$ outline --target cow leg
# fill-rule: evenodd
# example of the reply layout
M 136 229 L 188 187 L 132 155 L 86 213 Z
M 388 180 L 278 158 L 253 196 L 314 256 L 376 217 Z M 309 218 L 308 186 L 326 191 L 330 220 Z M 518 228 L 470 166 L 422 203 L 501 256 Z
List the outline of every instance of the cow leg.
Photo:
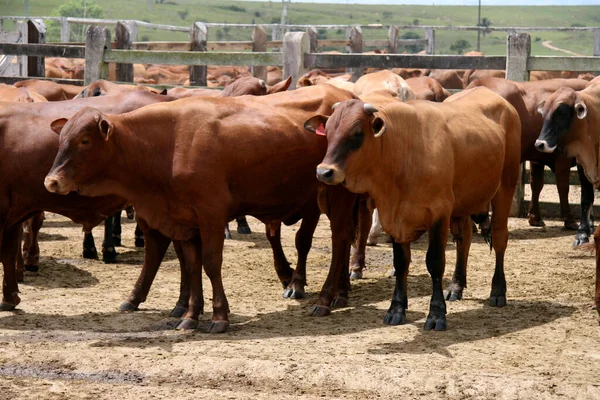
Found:
M 229 226 L 229 223 L 227 223 L 225 227 L 224 234 L 224 238 L 228 240 L 231 240 L 232 238 Z
M 296 267 L 293 273 L 292 279 L 284 292 L 284 297 L 298 299 L 306 297 L 305 293 L 306 277 L 306 269 L 307 257 L 312 245 L 312 239 L 320 217 L 320 211 L 317 203 L 315 201 L 303 211 L 301 225 L 296 235 L 295 244 L 297 250 L 298 260 Z
M 354 217 L 355 205 L 358 197 L 340 186 L 327 187 L 327 196 L 329 205 L 328 212 L 332 234 L 332 258 L 328 275 L 320 293 L 319 299 L 312 311 L 312 316 L 324 316 L 330 314 L 330 306 L 335 299 L 335 306 L 339 307 L 348 304 L 348 293 L 350 286 L 349 276 L 348 272 L 350 248 L 356 232 L 356 222 Z
M 134 232 L 135 242 L 135 247 L 139 248 L 143 248 L 145 243 L 145 241 L 144 234 L 139 225 L 139 224 L 136 223 L 135 234 Z
M 572 159 L 561 156 L 557 156 L 555 160 L 555 170 L 556 184 L 559 196 L 561 216 L 564 222 L 564 227 L 569 230 L 577 230 L 578 226 L 571 212 L 568 195 L 569 193 L 569 186 L 570 169 L 572 165 Z
M 504 269 L 504 257 L 508 239 L 508 220 L 514 189 L 510 190 L 506 190 L 506 188 L 501 186 L 500 190 L 492 200 L 492 245 L 496 255 L 495 271 L 492 281 L 492 286 L 489 303 L 492 306 L 502 307 L 506 305 L 506 283 Z
M 245 215 L 240 217 L 236 218 L 237 226 L 237 232 L 240 234 L 251 234 L 252 232 L 249 226 Z
M 446 329 L 447 325 L 446 320 L 446 306 L 442 286 L 442 282 L 445 266 L 445 250 L 447 241 L 450 222 L 449 220 L 441 220 L 434 224 L 429 230 L 429 244 L 426 256 L 426 264 L 432 280 L 433 293 L 430 302 L 430 310 L 425 323 L 424 329 L 429 330 L 433 329 L 437 331 Z
M 171 311 L 170 316 L 180 318 L 187 312 L 190 295 L 190 272 L 187 268 L 185 261 L 185 257 L 181 243 L 178 241 L 173 241 L 173 246 L 174 248 L 180 263 L 180 272 L 181 276 L 180 285 L 180 291 L 179 298 L 173 310 Z
M 457 254 L 455 270 L 452 281 L 445 294 L 446 300 L 452 301 L 461 300 L 463 291 L 467 286 L 467 282 L 466 278 L 467 274 L 467 262 L 473 234 L 472 225 L 473 223 L 470 217 L 466 217 L 453 220 L 451 223 L 451 232 L 456 245 Z
M 122 211 L 120 211 L 108 218 L 112 218 L 112 240 L 115 247 L 120 246 L 118 247 L 122 246 L 122 238 L 121 215 Z
M 16 264 L 17 252 L 19 251 L 22 226 L 22 224 L 17 224 L 1 233 L 0 238 L 1 245 L 0 250 L 0 255 L 4 273 L 3 280 L 3 296 L 0 305 L 0 311 L 9 311 L 15 309 L 20 302 L 16 271 Z
M 358 211 L 358 225 L 356 245 L 350 263 L 350 279 L 361 279 L 363 275 L 363 270 L 365 266 L 365 257 L 367 241 L 371 228 L 372 219 L 374 218 L 374 214 L 367 206 L 367 198 L 359 200 Z
M 600 226 L 597 227 L 594 233 L 594 237 L 596 254 L 596 276 L 595 291 L 595 295 L 594 302 L 596 310 L 600 316 Z M 600 323 L 600 318 L 599 321 Z
M 98 257 L 97 250 L 96 248 L 94 239 L 91 231 L 89 232 L 84 232 L 83 249 L 83 258 L 90 259 L 97 259 Z
M 411 257 L 410 243 L 404 244 L 393 242 L 393 262 L 396 273 L 396 283 L 390 307 L 384 318 L 384 323 L 390 325 L 398 325 L 406 323 L 406 309 L 408 308 L 407 291 L 407 279 Z
M 530 226 L 544 227 L 545 225 L 541 217 L 539 206 L 539 197 L 544 185 L 544 165 L 536 162 L 530 161 L 530 184 L 532 192 L 532 196 L 528 212 L 529 222 Z
M 38 236 L 44 220 L 45 216 L 44 212 L 40 212 L 33 215 L 30 219 L 25 222 L 23 226 L 25 233 L 25 240 L 23 246 L 24 267 L 26 271 L 33 272 L 38 272 L 39 268 L 39 251 Z
M 145 301 L 162 260 L 171 241 L 171 239 L 163 235 L 159 232 L 155 230 L 149 230 L 146 234 L 146 244 L 144 262 L 140 275 L 129 297 L 120 307 L 120 312 L 127 312 L 136 311 L 141 303 Z
M 577 169 L 580 181 L 581 189 L 581 198 L 580 196 L 582 214 L 580 223 L 573 246 L 575 247 L 585 243 L 589 242 L 589 237 L 592 232 L 592 222 L 591 220 L 593 208 L 594 194 L 594 189 L 592 184 L 588 181 L 583 168 L 578 162 Z
M 114 243 L 112 234 L 114 225 L 115 215 L 112 215 L 105 220 L 104 233 L 104 238 L 102 246 L 103 262 L 106 263 L 116 263 L 117 259 L 117 254 Z M 119 219 L 120 217 L 120 211 L 119 213 Z
M 24 261 L 21 246 L 18 246 L 16 257 L 16 264 L 15 268 L 16 278 L 18 283 L 22 283 L 24 280 Z M 23 229 L 21 229 L 20 232 L 20 236 L 18 242 L 21 243 L 23 236 Z
M 267 241 L 268 240 L 273 252 L 274 262 L 274 267 L 278 277 L 283 286 L 286 291 L 284 291 L 284 297 L 290 297 L 286 296 L 287 286 L 291 283 L 294 271 L 291 267 L 283 251 L 281 243 L 281 223 L 272 223 L 270 224 L 265 224 Z

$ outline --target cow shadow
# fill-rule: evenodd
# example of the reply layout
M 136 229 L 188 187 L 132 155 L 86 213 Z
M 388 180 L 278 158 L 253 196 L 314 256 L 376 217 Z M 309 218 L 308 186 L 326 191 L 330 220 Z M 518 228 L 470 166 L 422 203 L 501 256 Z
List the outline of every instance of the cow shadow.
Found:
M 40 231 L 38 234 L 38 241 L 59 241 L 68 240 L 70 239 L 66 236 L 59 234 L 51 234 Z
M 577 231 L 573 230 L 568 230 L 561 226 L 547 226 L 542 228 L 536 227 L 521 228 L 509 230 L 509 244 L 511 240 L 527 240 L 544 239 L 562 237 L 571 236 L 575 236 Z
M 75 264 L 83 262 L 78 260 L 68 260 L 60 261 L 52 259 L 41 258 L 40 263 L 40 268 L 38 272 L 34 274 L 26 273 L 24 282 L 20 285 L 40 287 L 47 289 L 68 288 L 84 288 L 93 286 L 99 283 L 98 279 L 91 273 L 83 269 L 77 267 Z

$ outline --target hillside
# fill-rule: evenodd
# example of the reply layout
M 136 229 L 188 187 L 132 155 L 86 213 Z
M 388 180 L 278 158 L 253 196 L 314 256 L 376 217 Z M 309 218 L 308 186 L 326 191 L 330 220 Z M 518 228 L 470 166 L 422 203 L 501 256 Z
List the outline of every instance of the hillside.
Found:
M 136 19 L 150 22 L 184 26 L 190 25 L 195 21 L 239 23 L 267 23 L 279 22 L 282 4 L 278 1 L 268 2 L 247 2 L 220 0 L 167 0 L 160 4 L 160 0 L 95 0 L 96 4 L 102 8 L 105 18 L 116 19 Z M 290 22 L 294 24 L 370 24 L 374 23 L 404 25 L 416 23 L 423 25 L 474 25 L 477 20 L 477 7 L 469 6 L 372 5 L 358 4 L 317 4 L 292 2 L 288 12 Z M 482 16 L 491 20 L 493 26 L 600 26 L 600 6 L 548 7 L 488 7 L 482 7 Z M 542 46 L 542 41 L 551 41 L 553 46 L 586 55 L 593 55 L 593 34 L 589 32 L 532 32 L 532 53 L 538 55 L 565 55 Z M 64 0 L 0 0 L 0 15 L 29 15 L 50 16 Z M 476 46 L 476 32 L 463 32 L 436 31 L 436 53 L 441 54 L 456 54 L 449 48 L 459 39 L 468 40 L 472 51 Z M 506 38 L 504 32 L 492 32 L 482 38 L 481 50 L 489 55 L 504 54 Z M 210 29 L 210 40 L 247 40 L 250 36 L 250 29 Z M 187 40 L 186 34 L 142 29 L 139 36 L 141 40 Z M 331 39 L 344 38 L 344 30 L 320 31 L 321 36 Z M 385 30 L 364 30 L 365 39 L 385 38 Z M 58 40 L 56 29 L 49 29 L 49 40 Z M 11 23 L 5 23 L 5 29 L 11 29 Z M 424 31 L 414 31 L 423 37 Z M 24 3 L 29 3 L 29 8 L 24 7 Z M 408 33 L 404 30 L 400 35 Z

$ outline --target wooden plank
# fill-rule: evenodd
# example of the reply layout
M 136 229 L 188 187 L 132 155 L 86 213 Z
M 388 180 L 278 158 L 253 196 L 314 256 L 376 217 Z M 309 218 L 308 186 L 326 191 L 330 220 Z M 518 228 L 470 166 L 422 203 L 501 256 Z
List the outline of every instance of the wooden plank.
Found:
M 549 170 L 544 170 L 544 184 L 555 185 L 556 183 L 555 176 L 553 172 Z M 569 184 L 573 186 L 579 186 L 580 182 L 579 177 L 577 171 L 570 171 L 569 178 Z M 530 170 L 526 169 L 524 176 L 524 182 L 530 182 Z
M 253 41 L 240 41 L 222 42 L 218 42 L 212 41 L 207 43 L 207 51 L 253 51 Z
M 350 29 L 349 39 L 350 43 L 347 47 L 347 53 L 362 53 L 364 50 L 363 35 L 360 26 L 356 25 Z M 351 81 L 356 82 L 364 73 L 363 68 L 358 67 L 350 67 L 346 66 L 346 72 L 351 74 Z
M 426 48 L 426 54 L 435 54 L 435 29 L 431 28 L 426 28 L 425 31 L 425 37 L 427 41 Z
M 527 62 L 527 69 L 531 71 L 533 70 L 552 71 L 600 71 L 600 57 L 579 57 L 557 56 L 531 56 Z
M 265 29 L 259 25 L 254 29 L 252 37 L 253 39 L 253 43 L 252 52 L 267 52 L 267 34 Z M 267 77 L 267 66 L 252 66 L 251 70 L 254 77 L 264 80 L 266 83 Z
M 15 43 L 21 38 L 21 34 L 17 31 L 12 31 L 6 32 L 0 31 L 0 43 Z
M 397 53 L 398 49 L 398 41 L 399 29 L 395 26 L 393 25 L 389 27 L 388 32 L 388 53 L 393 54 Z
M 305 55 L 305 66 L 311 68 L 365 67 L 380 68 L 424 68 L 447 69 L 504 69 L 506 64 L 506 57 L 500 56 L 475 56 L 471 57 L 459 56 L 425 55 L 402 55 L 391 54 L 375 55 L 353 54 L 326 54 L 313 53 Z
M 310 28 L 307 28 L 306 32 L 309 36 L 310 46 L 310 48 L 309 53 L 318 52 L 318 34 L 317 30 L 313 27 L 308 27 Z
M 86 86 L 99 79 L 106 79 L 108 76 L 108 64 L 104 61 L 104 57 L 107 47 L 110 47 L 110 30 L 105 27 L 95 26 L 90 26 L 87 30 L 86 41 L 85 68 L 84 81 Z
M 115 32 L 116 48 L 121 49 L 131 49 L 131 43 L 137 40 L 138 30 L 134 21 L 119 21 L 115 28 Z M 124 64 L 120 63 L 116 65 L 116 80 L 124 82 L 134 82 L 134 75 L 133 64 Z
M 132 50 L 142 50 L 165 51 L 190 51 L 191 46 L 189 41 L 183 42 L 175 42 L 159 41 L 154 42 L 134 42 L 130 45 Z
M 45 25 L 41 19 L 31 19 L 27 22 L 28 30 L 28 38 L 27 43 L 32 44 L 37 44 L 41 45 L 45 44 L 46 33 L 46 29 Z M 32 77 L 45 77 L 45 57 L 28 57 L 28 75 Z
M 319 47 L 326 47 L 324 46 L 331 47 L 338 47 L 347 46 L 351 45 L 349 39 L 326 39 L 324 40 L 319 40 L 318 45 L 319 43 Z
M 70 40 L 70 28 L 69 23 L 66 18 L 61 18 L 60 22 L 61 26 L 61 32 L 60 36 L 61 38 L 61 42 L 69 42 Z
M 207 47 L 208 33 L 206 25 L 200 22 L 195 22 L 192 27 L 190 47 L 191 52 L 207 52 Z M 207 65 L 191 65 L 189 69 L 189 80 L 191 85 L 206 86 L 207 84 Z
M 0 83 L 13 84 L 20 81 L 34 79 L 42 80 L 46 80 L 62 84 L 70 84 L 80 86 L 84 86 L 84 81 L 77 79 L 62 79 L 54 78 L 36 77 L 34 78 L 26 76 L 14 76 L 10 77 L 6 76 L 0 76 Z
M 283 56 L 283 79 L 286 79 L 291 76 L 292 80 L 290 88 L 295 88 L 298 79 L 307 71 L 303 64 L 303 58 L 310 48 L 310 40 L 309 35 L 305 32 L 289 32 L 284 35 Z M 276 64 L 266 64 L 269 65 L 278 65 Z
M 149 51 L 131 50 L 106 50 L 104 56 L 104 62 L 155 64 L 184 65 L 259 65 L 283 65 L 283 57 L 281 53 L 255 53 L 233 52 L 226 53 L 210 52 Z
M 594 39 L 594 56 L 600 56 L 600 29 L 596 29 L 593 31 Z
M 57 57 L 74 58 L 85 58 L 85 46 L 73 46 L 41 44 L 20 44 L 0 43 L 0 54 L 20 55 L 29 56 Z
M 397 42 L 399 46 L 411 46 L 415 45 L 420 46 L 427 46 L 429 40 L 425 39 L 399 39 Z

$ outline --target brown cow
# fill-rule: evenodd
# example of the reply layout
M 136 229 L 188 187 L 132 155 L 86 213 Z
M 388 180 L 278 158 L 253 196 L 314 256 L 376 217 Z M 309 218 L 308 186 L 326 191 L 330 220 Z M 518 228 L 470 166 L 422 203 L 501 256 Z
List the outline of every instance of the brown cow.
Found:
M 41 95 L 35 92 L 24 87 L 17 87 L 0 83 L 0 101 L 13 102 L 29 103 L 38 102 L 47 102 L 48 100 Z
M 45 80 L 30 79 L 30 80 L 19 81 L 14 84 L 15 87 L 24 87 L 34 91 L 42 95 L 49 101 L 58 101 L 71 99 L 78 95 L 83 89 L 83 87 L 74 85 L 64 84 L 58 84 L 54 82 Z
M 519 174 L 520 123 L 518 114 L 506 100 L 486 88 L 475 88 L 449 98 L 443 103 L 416 100 L 405 103 L 389 103 L 379 109 L 359 100 L 346 101 L 339 105 L 326 123 L 328 145 L 327 154 L 317 169 L 318 178 L 329 185 L 342 183 L 353 193 L 369 193 L 376 203 L 383 227 L 394 239 L 394 265 L 396 272 L 396 286 L 390 307 L 384 319 L 385 324 L 396 325 L 406 322 L 408 268 L 410 261 L 410 243 L 429 232 L 429 245 L 426 262 L 434 286 L 425 329 L 446 330 L 446 308 L 442 284 L 445 261 L 445 250 L 450 227 L 459 234 L 457 246 L 465 246 L 467 255 L 471 237 L 471 215 L 487 215 L 490 202 L 494 211 L 492 217 L 492 244 L 496 254 L 496 265 L 489 304 L 495 306 L 505 306 L 504 254 L 508 239 L 508 217 Z M 306 123 L 313 126 L 324 122 L 327 117 L 317 116 Z M 466 257 L 456 263 L 463 263 L 466 271 Z
M 149 92 L 166 94 L 166 91 L 150 88 L 142 85 L 124 84 L 119 84 L 106 80 L 101 79 L 93 82 L 82 90 L 76 97 L 77 98 L 93 97 L 110 94 L 123 93 L 131 91 L 147 91 Z
M 430 77 L 424 76 L 416 77 L 406 79 L 406 82 L 414 93 L 415 99 L 441 102 L 451 95 L 438 81 Z
M 314 113 L 329 113 L 333 104 L 354 97 L 351 93 L 325 84 L 261 97 L 199 97 L 148 107 L 123 115 L 108 115 L 92 108 L 82 110 L 67 122 L 62 120 L 53 122 L 53 129 L 60 132 L 60 150 L 44 183 L 49 191 L 64 194 L 77 190 L 80 194 L 95 196 L 114 194 L 127 198 L 135 207 L 140 222 L 170 238 L 181 241 L 191 279 L 189 308 L 177 328 L 192 329 L 198 325 L 198 314 L 203 311 L 201 272 L 203 267 L 213 286 L 213 320 L 209 332 L 224 332 L 228 326 L 228 305 L 221 279 L 223 228 L 228 221 L 239 215 L 254 215 L 269 226 L 267 236 L 271 242 L 279 239 L 279 232 L 271 229 L 282 222 L 295 222 L 303 216 L 301 231 L 311 232 L 308 236 L 297 237 L 304 249 L 298 261 L 304 264 L 319 213 L 317 202 L 331 218 L 333 248 L 332 265 L 313 315 L 327 315 L 331 305 L 347 305 L 349 251 L 355 228 L 351 218 L 356 197 L 340 187 L 321 192 L 313 170 L 325 153 L 326 141 L 322 136 L 306 133 L 301 124 Z M 304 276 L 290 275 L 289 266 L 277 264 L 281 278 L 304 285 Z M 123 169 L 132 173 L 122 175 Z
M 553 152 L 558 149 L 571 157 L 576 157 L 578 161 L 583 167 L 586 176 L 597 190 L 600 186 L 600 159 L 598 155 L 598 150 L 600 143 L 600 84 L 593 84 L 580 91 L 576 91 L 571 88 L 560 88 L 544 102 L 540 103 L 539 110 L 542 114 L 544 121 L 539 138 L 536 142 L 536 148 L 541 151 L 548 152 Z M 596 254 L 596 277 L 594 301 L 596 309 L 600 315 L 600 225 L 594 232 L 594 246 Z
M 532 82 L 514 82 L 498 78 L 487 78 L 472 82 L 469 87 L 484 86 L 498 93 L 512 104 L 519 114 L 522 123 L 521 162 L 530 161 L 532 197 L 528 210 L 529 224 L 533 226 L 544 226 L 539 207 L 539 197 L 544 184 L 544 165 L 549 166 L 555 173 L 561 208 L 561 216 L 567 229 L 577 229 L 577 225 L 572 215 L 568 200 L 570 169 L 573 165 L 573 160 L 558 154 L 544 154 L 536 151 L 534 144 L 539 134 L 543 122 L 541 117 L 536 110 L 538 103 L 547 98 L 560 87 L 566 86 L 578 89 L 583 89 L 588 81 L 573 79 L 555 79 Z
M 438 70 L 431 70 L 428 76 L 432 78 L 437 80 L 445 89 L 464 89 L 463 77 L 464 71 L 450 70 L 436 69 Z
M 402 100 L 410 100 L 415 98 L 410 86 L 399 76 L 388 70 L 383 70 L 363 75 L 354 83 L 354 93 L 359 96 L 363 96 L 375 92 L 383 90 L 389 91 L 394 96 Z
M 87 231 L 124 206 L 125 200 L 114 196 L 94 198 L 86 198 L 73 194 L 66 196 L 59 196 L 49 193 L 43 185 L 44 178 L 54 159 L 58 148 L 58 137 L 49 128 L 50 123 L 60 115 L 71 115 L 85 106 L 91 105 L 107 111 L 118 112 L 129 111 L 154 102 L 168 100 L 168 96 L 160 96 L 145 92 L 132 92 L 117 96 L 74 100 L 66 102 L 29 103 L 2 103 L 0 107 L 0 133 L 3 137 L 0 160 L 0 167 L 3 172 L 0 181 L 0 193 L 4 194 L 0 201 L 0 256 L 4 269 L 3 297 L 0 310 L 12 310 L 19 304 L 18 287 L 15 274 L 15 260 L 19 243 L 21 222 L 35 213 L 45 210 L 64 215 L 85 226 L 83 230 Z

